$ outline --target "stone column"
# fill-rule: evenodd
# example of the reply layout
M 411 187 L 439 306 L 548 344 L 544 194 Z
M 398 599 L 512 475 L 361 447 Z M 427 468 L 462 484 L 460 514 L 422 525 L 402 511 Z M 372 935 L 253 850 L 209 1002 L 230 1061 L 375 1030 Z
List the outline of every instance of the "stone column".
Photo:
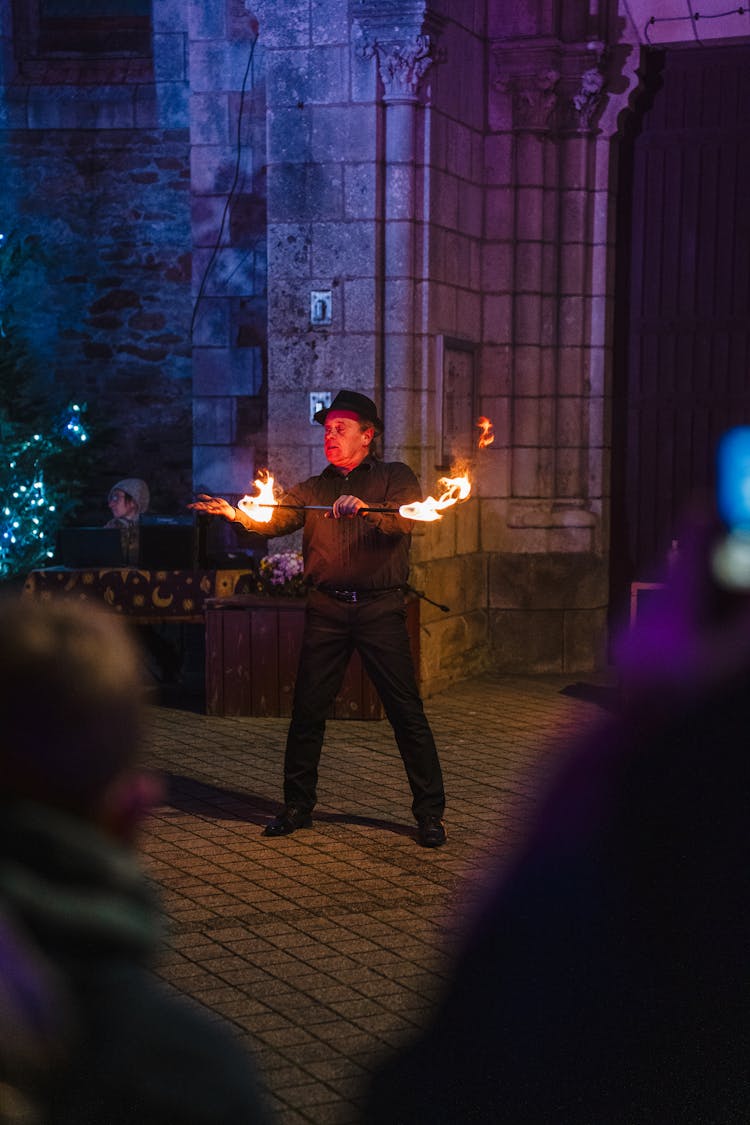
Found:
M 593 339 L 603 342 L 606 333 L 604 312 L 610 297 L 606 294 L 607 276 L 594 268 L 599 233 L 596 229 L 596 161 L 601 139 L 593 121 L 603 105 L 605 54 L 601 49 L 595 59 L 580 52 L 573 56 L 569 87 L 576 91 L 566 97 L 560 109 L 559 171 L 560 185 L 558 196 L 559 265 L 558 276 L 559 308 L 555 433 L 555 496 L 558 507 L 571 521 L 570 527 L 589 528 L 589 546 L 597 555 L 606 551 L 606 539 L 602 533 L 603 499 L 600 480 L 592 479 L 588 471 L 592 448 L 603 453 L 603 387 L 591 379 Z
M 508 517 L 509 527 L 545 529 L 547 545 L 563 550 L 588 549 L 594 545 L 589 533 L 579 529 L 594 527 L 587 481 L 581 471 L 582 453 L 587 441 L 586 364 L 585 345 L 591 318 L 590 270 L 592 213 L 590 204 L 593 143 L 590 122 L 604 80 L 599 70 L 592 67 L 587 81 L 597 89 L 590 97 L 576 92 L 576 71 L 582 50 L 558 46 L 527 50 L 521 58 L 505 49 L 495 54 L 503 72 L 495 84 L 512 123 L 514 203 L 512 343 L 512 449 Z
M 507 178 L 505 219 L 510 266 L 511 311 L 508 326 L 510 393 L 510 467 L 506 499 L 495 501 L 505 518 L 493 540 L 487 535 L 486 544 L 497 551 L 491 563 L 490 605 L 494 607 L 496 644 L 508 651 L 500 660 L 513 666 L 513 646 L 522 642 L 527 663 L 540 668 L 574 668 L 603 652 L 607 595 L 607 568 L 602 526 L 601 476 L 595 482 L 591 475 L 590 444 L 602 445 L 602 388 L 591 385 L 590 370 L 592 325 L 607 301 L 593 292 L 605 279 L 592 277 L 594 225 L 594 173 L 596 166 L 596 117 L 602 101 L 606 60 L 601 44 L 566 43 L 548 38 L 534 43 L 504 42 L 493 49 L 496 71 L 491 102 L 491 123 L 498 134 L 503 134 L 511 165 Z
M 423 390 L 418 345 L 419 336 L 427 328 L 422 323 L 418 289 L 422 276 L 423 257 L 420 253 L 420 216 L 417 205 L 418 177 L 426 172 L 423 150 L 419 145 L 420 127 L 420 82 L 433 60 L 433 45 L 429 36 L 412 28 L 413 35 L 397 40 L 392 39 L 393 31 L 385 32 L 383 38 L 374 38 L 365 45 L 365 54 L 376 55 L 383 92 L 384 122 L 382 217 L 383 242 L 382 255 L 383 320 L 382 325 L 382 370 L 379 379 L 385 430 L 386 457 L 391 455 L 417 463 L 424 436 L 415 422 L 421 415 Z

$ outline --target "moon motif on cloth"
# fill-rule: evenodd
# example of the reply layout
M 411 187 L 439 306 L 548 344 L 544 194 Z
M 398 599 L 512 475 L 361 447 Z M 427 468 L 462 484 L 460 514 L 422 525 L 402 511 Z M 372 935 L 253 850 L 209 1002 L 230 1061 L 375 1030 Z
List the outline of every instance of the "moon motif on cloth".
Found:
M 168 607 L 173 603 L 174 595 L 170 594 L 166 597 L 162 597 L 159 593 L 159 586 L 152 592 L 152 601 L 155 606 L 161 608 Z

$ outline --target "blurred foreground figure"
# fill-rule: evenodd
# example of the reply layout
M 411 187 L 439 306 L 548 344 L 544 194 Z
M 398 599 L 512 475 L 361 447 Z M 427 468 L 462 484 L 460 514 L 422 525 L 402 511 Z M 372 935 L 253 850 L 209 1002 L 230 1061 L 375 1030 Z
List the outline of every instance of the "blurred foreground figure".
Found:
M 139 823 L 158 794 L 158 785 L 137 767 L 140 713 L 136 660 L 127 635 L 117 619 L 71 603 L 37 603 L 25 600 L 0 602 L 0 1120 L 35 1125 L 208 1125 L 267 1122 L 251 1062 L 230 1034 L 159 986 L 147 966 L 157 951 L 162 927 L 158 906 L 136 862 L 133 841 Z
M 573 751 L 542 804 L 526 844 L 503 872 L 488 880 L 484 904 L 472 924 L 444 995 L 425 1034 L 384 1063 L 371 1084 L 365 1119 L 368 1125 L 534 1123 L 589 1125 L 738 1125 L 750 1121 L 750 876 L 750 595 L 723 594 L 711 580 L 709 562 L 716 531 L 707 523 L 693 528 L 667 589 L 642 625 L 621 642 L 620 666 L 625 688 L 621 714 L 603 724 Z

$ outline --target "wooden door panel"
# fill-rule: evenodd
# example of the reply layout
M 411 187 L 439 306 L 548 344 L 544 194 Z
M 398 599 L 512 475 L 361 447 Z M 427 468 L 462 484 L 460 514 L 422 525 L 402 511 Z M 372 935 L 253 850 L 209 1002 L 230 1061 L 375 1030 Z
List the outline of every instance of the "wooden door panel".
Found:
M 693 494 L 713 488 L 715 447 L 721 433 L 732 425 L 750 422 L 750 132 L 750 48 L 735 46 L 666 52 L 649 109 L 644 110 L 623 157 L 620 195 L 630 209 L 618 229 L 618 254 L 625 254 L 628 268 L 619 272 L 618 299 L 627 312 L 617 323 L 613 451 L 612 595 L 614 603 L 625 604 L 628 583 L 655 577 L 678 530 L 685 506 Z

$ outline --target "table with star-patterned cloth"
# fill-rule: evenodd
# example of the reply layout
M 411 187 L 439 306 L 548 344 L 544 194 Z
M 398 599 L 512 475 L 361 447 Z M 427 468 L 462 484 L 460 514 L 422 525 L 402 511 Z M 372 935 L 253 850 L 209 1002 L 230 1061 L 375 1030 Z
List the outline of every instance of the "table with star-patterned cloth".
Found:
M 72 569 L 60 567 L 31 570 L 25 581 L 22 594 L 44 600 L 61 597 L 106 606 L 135 624 L 174 622 L 201 623 L 205 622 L 204 605 L 207 598 L 227 597 L 247 591 L 251 579 L 249 569 L 162 570 L 133 567 Z

